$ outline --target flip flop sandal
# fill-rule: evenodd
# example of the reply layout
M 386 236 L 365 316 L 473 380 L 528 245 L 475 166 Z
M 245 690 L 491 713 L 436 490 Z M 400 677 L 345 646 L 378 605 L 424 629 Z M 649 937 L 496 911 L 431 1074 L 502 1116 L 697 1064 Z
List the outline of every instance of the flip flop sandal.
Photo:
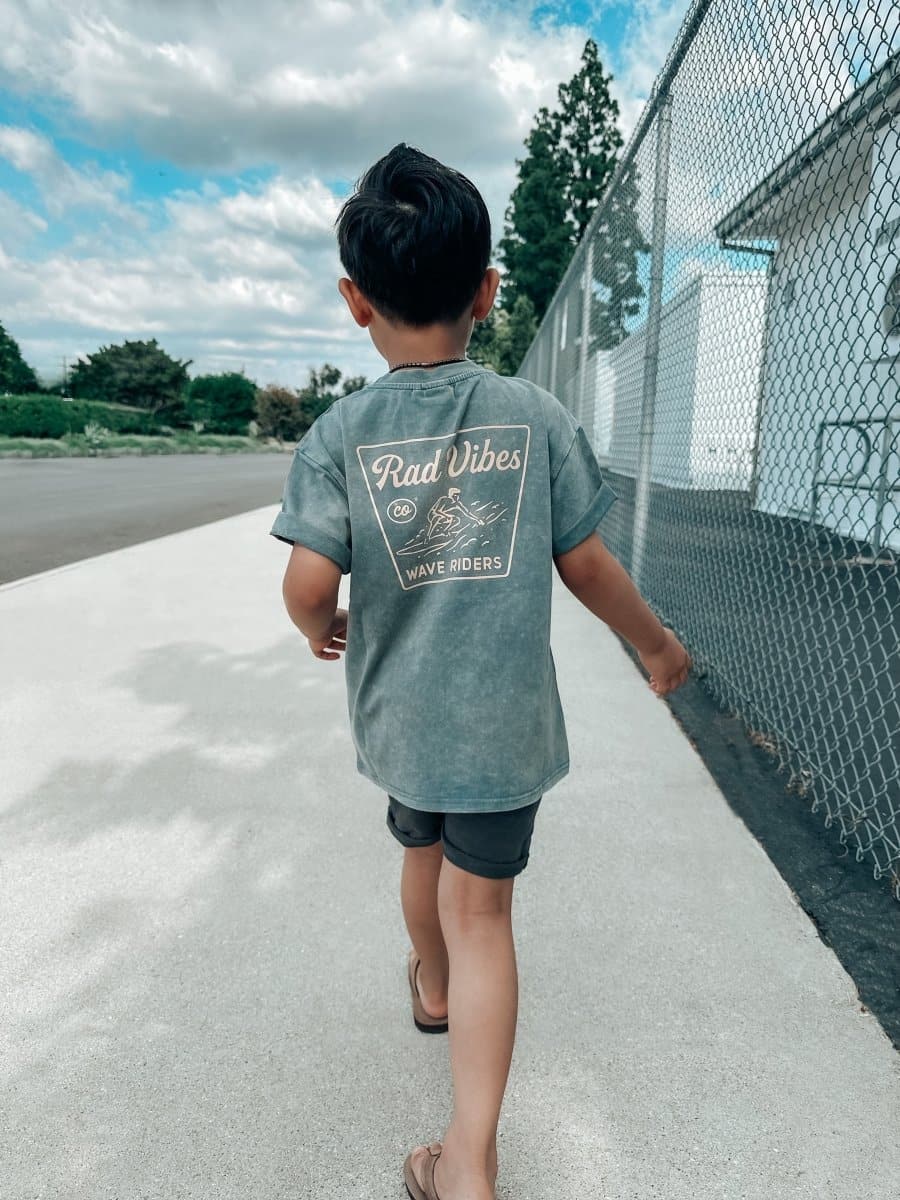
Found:
M 442 1142 L 436 1141 L 428 1145 L 429 1157 L 425 1163 L 423 1179 L 424 1189 L 416 1180 L 412 1167 L 412 1151 L 407 1157 L 404 1163 L 404 1180 L 407 1192 L 411 1200 L 440 1200 L 434 1184 L 434 1171 L 436 1162 L 442 1150 Z
M 409 951 L 408 962 L 408 977 L 412 1000 L 413 1016 L 415 1025 L 420 1031 L 428 1033 L 439 1033 L 448 1031 L 448 1017 L 433 1017 L 424 1010 L 417 988 L 417 973 L 420 960 L 414 948 Z

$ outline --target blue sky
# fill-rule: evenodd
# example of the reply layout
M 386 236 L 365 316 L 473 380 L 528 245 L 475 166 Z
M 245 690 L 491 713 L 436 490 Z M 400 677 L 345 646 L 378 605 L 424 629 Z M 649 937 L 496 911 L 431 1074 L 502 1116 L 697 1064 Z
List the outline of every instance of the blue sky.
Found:
M 620 128 L 627 140 L 686 11 L 688 0 L 635 0 L 631 3 L 405 2 L 401 0 L 320 0 L 315 4 L 262 0 L 251 6 L 226 1 L 213 10 L 201 0 L 65 4 L 62 0 L 0 0 L 5 39 L 0 48 L 0 319 L 47 382 L 60 374 L 62 361 L 125 338 L 155 337 L 170 353 L 192 361 L 191 372 L 244 368 L 255 380 L 300 385 L 311 368 L 331 361 L 347 374 L 380 375 L 385 364 L 347 312 L 336 285 L 342 273 L 331 227 L 340 202 L 364 168 L 398 141 L 406 141 L 465 171 L 481 189 L 490 210 L 496 245 L 526 135 L 541 104 L 555 107 L 558 86 L 577 70 L 585 40 L 594 37 L 620 107 Z

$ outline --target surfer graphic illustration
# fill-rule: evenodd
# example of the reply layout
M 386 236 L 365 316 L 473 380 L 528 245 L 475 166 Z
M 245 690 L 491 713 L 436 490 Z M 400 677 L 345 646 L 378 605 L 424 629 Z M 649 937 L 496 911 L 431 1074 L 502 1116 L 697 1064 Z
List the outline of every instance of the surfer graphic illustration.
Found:
M 461 493 L 459 487 L 450 487 L 445 494 L 439 497 L 428 511 L 427 523 L 407 545 L 397 551 L 398 555 L 423 555 L 431 551 L 445 550 L 472 526 L 484 527 L 497 518 L 503 510 L 495 512 L 488 518 L 482 517 L 467 507 L 460 498 Z
M 484 521 L 466 507 L 459 498 L 461 489 L 452 486 L 445 496 L 441 496 L 429 510 L 426 534 L 426 542 L 431 540 L 438 530 L 442 533 L 455 532 L 463 528 L 465 518 L 480 525 L 485 525 Z

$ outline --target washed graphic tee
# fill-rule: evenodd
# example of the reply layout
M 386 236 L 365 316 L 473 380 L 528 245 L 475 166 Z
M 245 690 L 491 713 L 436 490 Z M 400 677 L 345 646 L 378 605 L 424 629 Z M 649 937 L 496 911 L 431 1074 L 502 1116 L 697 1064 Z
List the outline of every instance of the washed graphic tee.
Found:
M 582 426 L 552 394 L 525 379 L 502 376 L 467 359 L 435 367 L 403 367 L 340 399 L 319 417 L 297 445 L 271 535 L 328 556 L 351 576 L 345 665 L 348 711 L 359 771 L 386 792 L 415 809 L 459 812 L 502 811 L 531 804 L 569 772 L 569 751 L 550 645 L 552 559 L 590 536 L 617 496 L 604 479 Z

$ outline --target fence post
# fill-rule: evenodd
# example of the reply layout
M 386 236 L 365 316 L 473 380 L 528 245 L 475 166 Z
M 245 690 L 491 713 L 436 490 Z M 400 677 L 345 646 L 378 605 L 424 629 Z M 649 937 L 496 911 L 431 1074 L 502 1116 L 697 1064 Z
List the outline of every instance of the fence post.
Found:
M 553 301 L 553 311 L 550 325 L 552 341 L 551 346 L 550 371 L 548 388 L 555 396 L 557 391 L 557 367 L 559 340 L 559 305 Z
M 588 242 L 585 260 L 585 276 L 583 290 L 580 353 L 578 420 L 584 426 L 584 413 L 589 340 L 593 274 L 593 239 Z M 587 431 L 589 441 L 593 444 L 593 427 Z
M 660 105 L 657 126 L 650 275 L 637 472 L 635 484 L 635 508 L 632 544 L 631 577 L 640 589 L 648 521 L 652 460 L 652 449 L 659 349 L 661 302 L 664 267 L 665 228 L 671 117 L 671 94 L 667 89 Z
M 877 559 L 881 553 L 884 537 L 884 517 L 887 500 L 888 488 L 888 466 L 893 438 L 893 428 L 896 423 L 888 414 L 885 419 L 882 434 L 876 491 L 876 512 L 874 537 L 872 542 L 873 550 L 873 557 Z

